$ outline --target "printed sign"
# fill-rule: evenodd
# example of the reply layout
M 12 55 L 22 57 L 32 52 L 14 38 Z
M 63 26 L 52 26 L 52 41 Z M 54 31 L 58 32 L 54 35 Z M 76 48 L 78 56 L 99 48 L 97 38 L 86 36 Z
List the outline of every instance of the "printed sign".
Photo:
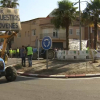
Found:
M 6 31 L 10 30 L 14 31 L 17 30 L 21 30 L 21 26 L 20 22 L 19 11 L 18 9 L 10 8 L 4 8 L 0 7 L 0 31 Z
M 42 47 L 46 50 L 50 49 L 52 45 L 52 41 L 51 37 L 47 36 L 48 37 L 44 37 L 42 41 Z

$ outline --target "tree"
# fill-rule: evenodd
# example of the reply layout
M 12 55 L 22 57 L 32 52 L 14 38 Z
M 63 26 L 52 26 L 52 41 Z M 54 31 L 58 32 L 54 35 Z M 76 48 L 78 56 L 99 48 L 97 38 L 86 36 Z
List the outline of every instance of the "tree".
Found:
M 73 21 L 75 18 L 76 20 L 77 10 L 76 12 L 77 7 L 74 7 L 74 4 L 68 0 L 62 0 L 64 1 L 59 1 L 58 4 L 58 8 L 55 10 L 53 12 L 54 17 L 53 18 L 51 21 L 54 25 L 56 29 L 59 29 L 61 27 L 66 29 L 66 37 L 65 35 L 66 39 L 66 48 L 68 51 L 69 47 L 69 27 Z
M 100 16 L 100 0 L 92 0 L 94 1 L 91 0 L 89 4 L 88 2 L 87 5 L 85 9 L 83 11 L 82 17 L 84 20 L 84 21 L 88 22 L 88 26 L 90 24 L 94 24 L 94 49 L 96 49 L 97 37 L 97 29 L 98 29 L 97 25 L 100 21 L 99 14 Z
M 0 3 L 1 7 L 14 8 L 18 8 L 16 7 L 20 5 L 19 4 L 18 2 L 17 4 L 18 0 L 1 0 Z M 11 42 L 15 39 L 13 38 L 9 41 L 8 46 L 9 44 L 9 48 L 11 48 Z M 11 31 L 6 32 L 8 33 L 9 36 L 11 33 Z
M 0 1 L 1 7 L 5 7 L 6 5 L 7 0 L 2 0 Z
M 20 5 L 19 4 L 18 2 L 17 4 L 18 0 L 2 0 L 0 1 L 1 7 L 14 8 L 18 8 L 16 7 Z

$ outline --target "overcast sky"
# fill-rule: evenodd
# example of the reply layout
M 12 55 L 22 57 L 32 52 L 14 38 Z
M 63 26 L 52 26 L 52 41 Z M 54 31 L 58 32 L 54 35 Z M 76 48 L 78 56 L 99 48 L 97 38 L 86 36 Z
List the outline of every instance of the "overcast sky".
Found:
M 19 0 L 19 2 L 20 6 L 18 7 L 20 15 L 20 17 L 21 21 L 25 21 L 40 17 L 45 17 L 54 9 L 58 7 L 58 6 L 57 2 L 62 0 Z M 81 10 L 83 10 L 86 6 L 86 2 L 82 2 L 84 3 L 81 3 Z M 79 1 L 77 0 L 71 0 L 69 1 L 75 2 Z M 80 4 L 75 5 L 78 7 L 79 5 Z M 82 0 L 80 1 L 84 1 L 86 0 Z M 91 0 L 87 0 L 85 1 L 89 1 Z

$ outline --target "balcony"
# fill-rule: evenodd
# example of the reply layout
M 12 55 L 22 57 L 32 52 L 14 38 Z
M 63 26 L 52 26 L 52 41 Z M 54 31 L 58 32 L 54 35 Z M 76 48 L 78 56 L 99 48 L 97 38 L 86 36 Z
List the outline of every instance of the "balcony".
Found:
M 65 40 L 66 39 L 65 34 L 66 33 L 61 33 L 55 34 L 51 33 L 47 33 L 45 34 L 40 34 L 40 39 L 42 39 L 46 36 L 49 36 L 53 39 L 58 39 Z

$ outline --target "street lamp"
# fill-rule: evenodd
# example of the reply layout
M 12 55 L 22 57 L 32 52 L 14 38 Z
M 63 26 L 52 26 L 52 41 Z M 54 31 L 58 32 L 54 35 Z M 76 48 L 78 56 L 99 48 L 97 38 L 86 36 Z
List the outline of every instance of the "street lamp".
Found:
M 80 4 L 81 2 L 85 2 L 89 3 L 86 1 L 81 1 L 79 0 L 79 1 L 73 4 L 76 5 L 78 3 L 79 3 L 79 31 L 80 35 L 79 33 L 80 43 L 80 51 L 82 49 L 81 40 L 81 8 Z
M 80 51 L 82 49 L 81 46 L 81 13 L 80 4 L 80 0 L 79 1 L 79 29 L 80 35 L 79 33 L 80 39 Z

